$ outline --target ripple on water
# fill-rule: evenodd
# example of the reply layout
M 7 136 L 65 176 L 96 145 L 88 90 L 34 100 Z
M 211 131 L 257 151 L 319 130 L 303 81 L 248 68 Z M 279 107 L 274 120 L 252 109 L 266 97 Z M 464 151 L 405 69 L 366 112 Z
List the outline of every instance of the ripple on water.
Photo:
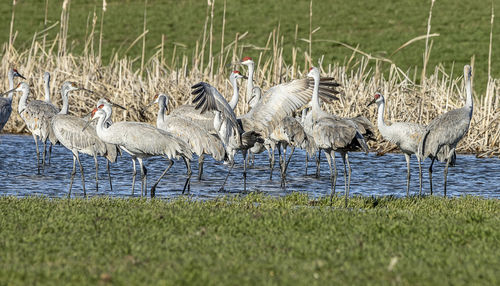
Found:
M 62 146 L 55 146 L 52 152 L 51 165 L 46 167 L 42 175 L 37 175 L 35 160 L 35 146 L 31 136 L 1 134 L 0 139 L 0 195 L 28 196 L 41 195 L 52 197 L 60 197 L 67 196 L 72 165 L 72 154 Z M 279 166 L 275 167 L 272 182 L 269 178 L 267 153 L 263 153 L 255 156 L 255 166 L 248 169 L 247 182 L 247 191 L 258 191 L 275 196 L 282 196 L 294 191 L 305 192 L 314 197 L 330 195 L 329 168 L 324 156 L 322 156 L 320 180 L 315 178 L 315 161 L 309 159 L 308 176 L 305 175 L 305 153 L 297 149 L 288 169 L 286 190 L 280 187 Z M 377 156 L 373 153 L 367 155 L 363 153 L 351 153 L 349 156 L 352 168 L 351 195 L 379 196 L 384 195 L 404 196 L 406 192 L 406 162 L 402 154 L 387 154 L 383 156 Z M 450 196 L 477 195 L 489 198 L 500 198 L 500 187 L 497 182 L 500 178 L 500 161 L 496 158 L 477 158 L 471 155 L 458 155 L 456 166 L 451 168 L 448 174 L 448 192 Z M 131 197 L 132 167 L 130 155 L 124 154 L 116 163 L 111 165 L 113 191 L 110 190 L 104 159 L 99 159 L 99 193 L 95 192 L 95 173 L 93 157 L 80 155 L 84 169 L 87 195 L 106 195 L 116 197 Z M 237 155 L 237 162 L 228 179 L 225 192 L 219 192 L 219 188 L 229 167 L 206 157 L 203 180 L 197 181 L 197 163 L 192 163 L 193 175 L 191 182 L 191 195 L 198 198 L 207 199 L 228 195 L 241 193 L 243 189 L 241 155 Z M 156 193 L 158 197 L 180 197 L 185 180 L 185 167 L 183 162 L 177 161 L 158 186 Z M 167 165 L 167 160 L 160 158 L 145 159 L 148 170 L 148 186 L 152 185 Z M 444 163 L 435 163 L 433 177 L 435 194 L 442 195 Z M 418 193 L 418 165 L 413 156 L 411 170 L 411 193 Z M 337 156 L 338 178 L 336 192 L 344 193 L 344 185 L 343 164 Z M 78 167 L 71 195 L 79 196 L 83 195 L 80 173 Z M 429 159 L 423 165 L 424 192 L 428 192 L 429 185 L 428 174 Z M 140 196 L 140 175 L 137 176 L 134 196 Z

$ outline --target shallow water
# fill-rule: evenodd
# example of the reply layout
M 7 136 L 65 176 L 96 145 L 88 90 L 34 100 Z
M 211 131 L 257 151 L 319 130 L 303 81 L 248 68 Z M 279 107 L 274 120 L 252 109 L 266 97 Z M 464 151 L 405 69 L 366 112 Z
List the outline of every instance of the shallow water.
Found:
M 73 160 L 70 151 L 61 146 L 55 146 L 52 151 L 51 165 L 47 166 L 41 175 L 37 175 L 34 143 L 31 136 L 0 134 L 0 195 L 12 195 L 20 197 L 38 195 L 53 197 L 67 197 Z M 321 159 L 321 178 L 317 179 L 311 175 L 315 173 L 315 163 L 310 159 L 308 171 L 309 176 L 305 176 L 305 153 L 301 150 L 296 150 L 288 169 L 286 189 L 281 188 L 278 163 L 275 167 L 273 181 L 269 180 L 269 174 L 267 153 L 256 155 L 254 168 L 248 168 L 247 183 L 247 191 L 257 191 L 277 196 L 285 195 L 293 191 L 305 192 L 314 197 L 330 194 L 329 168 L 323 153 Z M 352 168 L 351 189 L 350 194 L 372 196 L 389 195 L 402 196 L 406 195 L 406 162 L 402 154 L 388 154 L 379 157 L 374 154 L 351 153 L 349 156 Z M 457 155 L 457 166 L 449 168 L 448 179 L 448 196 L 477 195 L 489 198 L 500 198 L 500 161 L 496 158 L 477 158 L 472 155 Z M 131 197 L 132 170 L 131 157 L 124 153 L 111 167 L 113 191 L 110 190 L 104 159 L 99 158 L 99 192 L 95 188 L 95 171 L 93 158 L 86 155 L 80 155 L 84 170 L 87 196 L 104 195 L 116 197 Z M 202 182 L 196 179 L 198 171 L 196 157 L 192 163 L 193 174 L 190 195 L 204 199 L 243 192 L 242 157 L 239 153 L 236 158 L 236 164 L 229 178 L 224 192 L 218 192 L 229 166 L 213 161 L 211 157 L 206 158 Z M 180 196 L 184 185 L 186 168 L 183 162 L 179 159 L 159 184 L 156 191 L 157 197 L 173 197 Z M 148 171 L 148 186 L 150 187 L 168 165 L 164 158 L 151 158 L 145 160 Z M 435 194 L 442 195 L 443 189 L 443 174 L 444 164 L 435 162 L 433 176 Z M 415 158 L 412 158 L 411 194 L 418 194 L 418 167 Z M 81 197 L 83 193 L 80 173 L 77 164 L 77 170 L 71 195 Z M 343 169 L 341 159 L 337 156 L 337 165 L 339 172 L 337 183 L 337 191 L 343 194 L 344 188 Z M 424 175 L 424 192 L 429 193 L 428 168 L 431 160 L 426 160 L 423 165 Z M 138 169 L 134 196 L 140 196 L 140 171 L 137 163 Z

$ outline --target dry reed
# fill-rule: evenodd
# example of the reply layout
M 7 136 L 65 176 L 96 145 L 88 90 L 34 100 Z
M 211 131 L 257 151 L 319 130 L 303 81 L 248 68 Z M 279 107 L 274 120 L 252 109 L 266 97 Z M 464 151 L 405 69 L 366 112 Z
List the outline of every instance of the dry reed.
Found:
M 100 57 L 101 37 L 98 42 L 99 53 L 94 55 L 92 46 L 79 55 L 73 55 L 67 48 L 66 42 L 68 30 L 69 1 L 65 0 L 60 23 L 60 32 L 52 39 L 45 38 L 46 30 L 41 41 L 35 36 L 29 50 L 17 51 L 12 42 L 3 44 L 0 66 L 2 75 L 6 79 L 8 68 L 16 67 L 28 78 L 32 88 L 31 98 L 43 98 L 42 75 L 46 70 L 52 73 L 52 97 L 57 106 L 62 105 L 58 89 L 65 80 L 74 80 L 97 93 L 89 95 L 81 92 L 70 98 L 70 113 L 80 115 L 88 114 L 99 97 L 106 97 L 115 102 L 127 107 L 126 111 L 116 110 L 114 121 L 127 120 L 154 122 L 156 112 L 152 109 L 145 112 L 140 112 L 156 93 L 167 92 L 173 99 L 170 109 L 191 102 L 190 86 L 199 81 L 208 81 L 229 97 L 232 91 L 227 79 L 235 60 L 244 56 L 243 51 L 249 48 L 261 51 L 256 62 L 255 83 L 265 89 L 278 83 L 304 77 L 309 65 L 318 63 L 324 76 L 334 76 L 342 86 L 342 94 L 339 101 L 324 105 L 326 109 L 340 116 L 364 115 L 376 124 L 376 109 L 365 107 L 375 92 L 380 91 L 385 95 L 387 103 L 386 118 L 390 120 L 427 123 L 437 116 L 451 109 L 463 106 L 465 99 L 462 76 L 452 68 L 449 73 L 440 64 L 428 75 L 422 71 L 423 81 L 417 82 L 417 70 L 404 72 L 389 60 L 375 57 L 352 46 L 353 54 L 344 64 L 323 62 L 322 57 L 315 61 L 306 50 L 302 66 L 297 59 L 298 51 L 295 46 L 289 51 L 284 48 L 279 25 L 271 32 L 265 47 L 244 46 L 239 43 L 248 33 L 236 34 L 234 40 L 226 45 L 221 38 L 221 53 L 214 56 L 212 46 L 217 39 L 213 39 L 213 3 L 209 3 L 206 12 L 206 19 L 200 38 L 196 43 L 196 50 L 191 58 L 174 52 L 182 45 L 173 42 L 173 53 L 170 61 L 164 58 L 165 38 L 162 34 L 162 43 L 151 58 L 144 60 L 144 49 L 140 58 L 119 57 L 117 52 L 112 56 L 109 64 L 103 66 Z M 500 138 L 499 79 L 489 79 L 486 96 L 475 96 L 475 109 L 469 133 L 459 145 L 458 151 L 472 153 L 482 156 L 499 156 Z M 23 132 L 24 126 L 17 112 L 13 112 L 10 120 L 4 128 L 5 132 Z M 372 147 L 383 153 L 395 150 L 393 145 L 384 141 L 379 137 Z M 145 47 L 146 23 L 145 17 L 143 33 L 130 45 L 129 49 L 142 38 Z M 246 102 L 240 101 L 235 113 L 241 114 L 247 110 Z M 90 32 L 85 44 L 94 45 L 94 33 Z M 292 53 L 292 63 L 285 62 L 283 53 Z M 0 83 L 0 90 L 6 90 L 8 86 L 5 80 Z M 312 23 L 308 41 L 312 51 Z M 90 28 L 93 32 L 97 22 L 94 18 Z M 426 47 L 424 66 L 430 52 Z M 432 36 L 429 29 L 425 40 Z M 12 106 L 17 111 L 17 99 Z M 102 19 L 99 36 L 102 37 Z M 8 38 L 14 41 L 15 37 L 12 35 Z M 381 72 L 382 68 L 387 69 L 386 73 Z M 139 64 L 140 68 L 133 68 Z

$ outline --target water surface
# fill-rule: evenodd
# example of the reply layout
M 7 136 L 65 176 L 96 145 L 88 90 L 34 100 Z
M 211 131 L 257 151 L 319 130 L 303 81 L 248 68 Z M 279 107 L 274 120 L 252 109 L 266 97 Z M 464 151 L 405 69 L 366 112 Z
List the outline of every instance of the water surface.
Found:
M 12 195 L 20 197 L 38 195 L 53 197 L 67 197 L 73 160 L 70 151 L 61 146 L 54 146 L 52 154 L 51 163 L 41 175 L 37 175 L 35 155 L 35 145 L 31 136 L 0 134 L 0 195 Z M 282 196 L 294 191 L 303 192 L 315 197 L 330 194 L 329 167 L 323 154 L 322 158 L 320 179 L 311 176 L 315 173 L 315 163 L 309 160 L 308 176 L 305 175 L 305 153 L 301 150 L 296 150 L 288 170 L 286 189 L 281 188 L 278 163 L 274 171 L 273 180 L 269 179 L 268 157 L 266 152 L 256 155 L 254 168 L 248 168 L 247 183 L 247 192 L 257 191 L 276 196 Z M 384 195 L 404 196 L 406 192 L 406 162 L 402 154 L 387 154 L 383 156 L 376 156 L 374 152 L 367 155 L 363 153 L 350 153 L 352 171 L 351 186 L 351 195 L 379 196 Z M 475 195 L 491 198 L 500 198 L 500 161 L 496 158 L 477 158 L 472 155 L 457 155 L 457 165 L 449 169 L 448 178 L 448 192 L 449 196 Z M 80 155 L 84 169 L 87 192 L 88 196 L 103 195 L 118 197 L 131 197 L 132 169 L 131 157 L 125 153 L 111 167 L 113 191 L 110 190 L 104 159 L 99 158 L 99 191 L 95 190 L 95 171 L 93 158 L 86 155 Z M 192 163 L 193 174 L 190 195 L 202 199 L 206 199 L 243 192 L 242 157 L 239 153 L 236 158 L 236 164 L 229 178 L 224 192 L 220 192 L 219 188 L 228 170 L 228 166 L 214 161 L 208 156 L 205 162 L 203 179 L 199 182 L 196 177 L 198 170 L 196 157 Z M 178 160 L 159 184 L 156 193 L 157 197 L 180 197 L 185 180 L 186 168 L 182 160 Z M 148 186 L 152 185 L 169 163 L 163 158 L 151 158 L 145 160 L 148 171 Z M 442 195 L 443 187 L 443 174 L 444 164 L 435 162 L 433 175 L 435 194 Z M 411 193 L 418 193 L 418 170 L 416 159 L 412 157 Z M 81 197 L 83 193 L 80 173 L 78 167 L 71 195 Z M 343 167 L 341 159 L 337 156 L 337 165 L 339 172 L 337 183 L 337 191 L 344 193 Z M 424 192 L 428 193 L 429 187 L 427 170 L 431 160 L 425 160 L 424 165 Z M 138 172 L 134 196 L 140 196 L 140 172 L 137 164 Z

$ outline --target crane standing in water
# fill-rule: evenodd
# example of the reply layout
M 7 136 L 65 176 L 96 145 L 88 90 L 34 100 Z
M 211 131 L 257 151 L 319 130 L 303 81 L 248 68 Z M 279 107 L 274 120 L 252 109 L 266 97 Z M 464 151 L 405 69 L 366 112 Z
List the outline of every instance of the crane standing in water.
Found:
M 0 132 L 2 131 L 9 118 L 12 111 L 12 102 L 14 93 L 13 88 L 14 90 L 14 79 L 15 77 L 19 77 L 26 80 L 26 78 L 19 73 L 16 69 L 10 69 L 8 73 L 9 89 L 9 91 L 4 93 L 4 95 L 8 93 L 8 97 L 0 97 Z
M 157 186 L 160 181 L 174 164 L 173 158 L 182 158 L 184 161 L 188 170 L 188 176 L 184 185 L 183 194 L 189 183 L 191 174 L 190 161 L 192 158 L 192 153 L 188 144 L 174 135 L 166 131 L 157 128 L 145 123 L 137 122 L 128 122 L 124 121 L 114 123 L 108 127 L 104 127 L 107 116 L 106 112 L 102 109 L 105 105 L 102 105 L 92 111 L 92 119 L 86 124 L 89 125 L 91 121 L 97 120 L 96 132 L 100 139 L 107 143 L 117 145 L 132 156 L 133 165 L 134 167 L 132 189 L 134 189 L 136 172 L 136 168 L 135 159 L 139 162 L 141 169 L 141 195 L 147 195 L 147 170 L 143 162 L 144 158 L 156 156 L 161 156 L 168 159 L 170 162 L 168 166 L 153 185 L 150 192 L 151 197 L 155 197 L 155 191 Z
M 456 146 L 468 131 L 473 113 L 473 104 L 471 80 L 472 74 L 472 69 L 469 64 L 464 67 L 464 76 L 466 96 L 466 102 L 464 107 L 447 112 L 439 116 L 429 123 L 425 131 L 422 139 L 419 145 L 418 151 L 418 155 L 423 162 L 429 155 L 432 159 L 429 169 L 430 187 L 432 196 L 432 167 L 436 158 L 441 161 L 446 160 L 446 165 L 444 171 L 444 196 L 446 196 L 447 188 L 447 175 L 449 165 L 453 163 Z M 443 156 L 439 156 L 439 152 L 444 148 L 447 150 Z
M 384 120 L 385 104 L 385 100 L 383 95 L 379 93 L 376 93 L 373 100 L 367 105 L 369 106 L 376 103 L 378 107 L 378 116 L 377 123 L 378 129 L 384 139 L 392 143 L 396 144 L 399 149 L 403 152 L 407 163 L 407 197 L 409 196 L 410 180 L 411 176 L 410 169 L 410 163 L 411 155 L 417 153 L 419 143 L 425 130 L 425 126 L 416 123 L 406 122 L 387 122 Z M 419 174 L 420 188 L 419 193 L 421 196 L 422 190 L 422 174 L 420 158 L 417 155 L 417 159 L 419 167 Z
M 314 78 L 314 88 L 311 103 L 312 108 L 305 121 L 305 124 L 310 124 L 310 128 L 315 142 L 318 149 L 324 150 L 330 167 L 331 193 L 331 201 L 335 192 L 335 188 L 337 173 L 335 161 L 335 152 L 341 153 L 344 165 L 345 193 L 345 204 L 347 207 L 349 192 L 351 171 L 347 152 L 361 149 L 367 153 L 369 149 L 362 134 L 365 133 L 359 129 L 364 127 L 359 125 L 356 121 L 348 118 L 341 118 L 322 110 L 319 103 L 319 98 L 318 94 L 320 78 L 320 73 L 317 68 L 313 67 L 309 70 L 308 77 Z M 335 172 L 332 171 L 332 160 L 335 170 Z M 347 176 L 347 169 L 350 171 Z

